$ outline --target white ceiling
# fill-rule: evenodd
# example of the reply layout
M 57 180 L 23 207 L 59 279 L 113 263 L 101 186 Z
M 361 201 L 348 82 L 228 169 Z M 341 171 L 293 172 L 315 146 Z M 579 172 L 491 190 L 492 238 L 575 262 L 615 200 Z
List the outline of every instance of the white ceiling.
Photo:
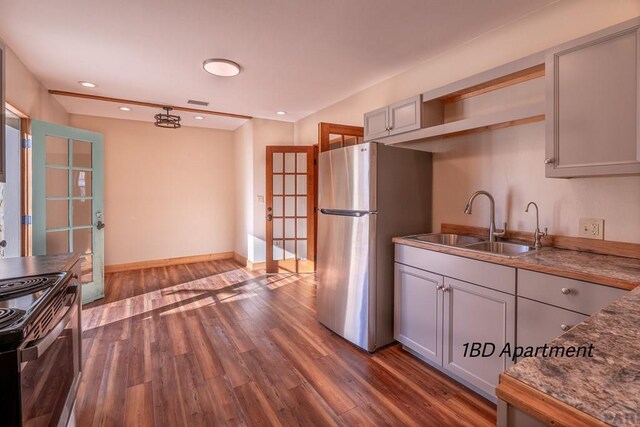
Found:
M 0 36 L 47 88 L 183 106 L 188 99 L 209 101 L 209 109 L 280 120 L 295 121 L 446 50 L 555 1 L 547 0 L 167 0 L 0 0 Z M 119 111 L 116 104 L 57 97 L 70 113 L 153 120 L 147 109 L 139 108 L 129 113 Z M 216 57 L 230 59 L 239 63 L 244 71 L 237 77 L 223 78 L 210 75 L 201 68 L 203 60 Z M 234 129 L 244 121 L 207 116 L 202 122 L 190 120 L 189 125 Z M 76 84 L 80 79 L 98 83 L 99 88 L 87 89 Z M 277 110 L 286 110 L 288 115 L 276 116 Z M 194 115 L 179 112 L 186 120 Z

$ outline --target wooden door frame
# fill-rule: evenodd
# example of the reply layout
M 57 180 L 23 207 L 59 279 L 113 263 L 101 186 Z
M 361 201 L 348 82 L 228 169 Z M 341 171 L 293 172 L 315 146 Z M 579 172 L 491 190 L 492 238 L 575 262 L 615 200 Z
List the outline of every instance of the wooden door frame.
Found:
M 28 256 L 32 256 L 32 225 L 28 221 L 24 221 L 23 218 L 32 218 L 32 196 L 31 198 L 32 184 L 31 155 L 31 121 L 28 115 L 7 101 L 5 104 L 5 108 L 20 118 L 20 142 L 21 146 L 20 163 L 20 175 L 21 219 L 21 247 L 20 252 L 22 257 Z
M 265 238 L 266 248 L 266 266 L 267 272 L 275 270 L 277 273 L 278 267 L 277 262 L 273 262 L 273 220 L 268 220 L 268 215 L 272 214 L 273 210 L 273 163 L 272 159 L 274 153 L 307 153 L 307 251 L 307 259 L 313 261 L 315 271 L 316 245 L 316 218 L 317 192 L 316 149 L 312 146 L 267 146 L 265 159 L 266 167 L 266 185 L 265 210 L 266 234 Z M 298 273 L 298 263 L 296 260 L 296 271 L 292 273 Z M 297 236 L 297 224 L 295 224 L 296 234 Z M 283 207 L 283 220 L 284 218 L 284 205 Z
M 364 138 L 364 128 L 359 126 L 345 125 L 333 123 L 320 122 L 318 125 L 318 136 L 319 152 L 322 152 L 330 150 L 330 135 L 333 134 L 342 136 L 342 141 L 344 144 L 344 135 Z

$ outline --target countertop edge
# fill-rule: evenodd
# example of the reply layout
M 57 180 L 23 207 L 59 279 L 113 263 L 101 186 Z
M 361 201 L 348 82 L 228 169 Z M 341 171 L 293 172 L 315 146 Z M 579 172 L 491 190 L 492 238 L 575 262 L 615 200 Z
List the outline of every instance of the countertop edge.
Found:
M 63 267 L 65 271 L 70 271 L 75 264 L 80 260 L 81 256 L 82 255 L 78 252 L 74 252 L 70 254 L 70 259 L 65 263 L 64 267 Z
M 478 253 L 469 250 L 435 244 L 427 242 L 420 242 L 402 237 L 395 237 L 391 239 L 393 243 L 429 250 L 497 264 L 555 275 L 568 278 L 585 281 L 611 287 L 627 290 L 631 290 L 639 286 L 638 284 L 627 280 L 603 276 L 595 275 L 578 271 L 546 266 L 530 263 L 525 261 L 526 256 L 519 258 L 508 258 L 497 255 Z M 557 249 L 560 250 L 569 250 L 567 249 Z
M 560 426 L 606 426 L 609 425 L 588 414 L 524 383 L 506 373 L 501 373 L 499 379 L 499 383 L 496 389 L 496 396 L 503 401 L 521 411 L 539 420 L 547 425 Z

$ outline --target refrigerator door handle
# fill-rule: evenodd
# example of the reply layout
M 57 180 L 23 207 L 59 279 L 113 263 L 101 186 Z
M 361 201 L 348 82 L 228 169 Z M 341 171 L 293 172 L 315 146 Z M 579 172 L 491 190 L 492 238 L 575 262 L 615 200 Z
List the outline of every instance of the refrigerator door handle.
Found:
M 362 217 L 369 214 L 374 214 L 377 212 L 361 211 L 338 210 L 336 209 L 320 209 L 321 214 L 330 215 L 348 216 L 353 217 Z

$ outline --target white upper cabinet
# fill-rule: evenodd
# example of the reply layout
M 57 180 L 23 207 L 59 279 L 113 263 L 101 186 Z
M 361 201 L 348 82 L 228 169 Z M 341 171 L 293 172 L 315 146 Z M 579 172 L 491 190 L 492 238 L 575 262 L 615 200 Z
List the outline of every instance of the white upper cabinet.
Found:
M 364 118 L 364 137 L 365 141 L 370 141 L 418 129 L 421 127 L 421 96 L 419 95 L 408 99 L 365 113 Z
M 364 140 L 369 141 L 389 135 L 389 116 L 388 105 L 365 114 L 364 119 Z
M 420 96 L 416 96 L 389 106 L 389 135 L 393 135 L 418 129 L 421 127 L 421 113 Z
M 640 57 L 639 53 L 640 39 L 640 19 L 635 19 L 559 46 L 548 51 L 546 57 L 547 101 L 546 128 L 546 176 L 559 178 L 640 173 L 639 96 Z

